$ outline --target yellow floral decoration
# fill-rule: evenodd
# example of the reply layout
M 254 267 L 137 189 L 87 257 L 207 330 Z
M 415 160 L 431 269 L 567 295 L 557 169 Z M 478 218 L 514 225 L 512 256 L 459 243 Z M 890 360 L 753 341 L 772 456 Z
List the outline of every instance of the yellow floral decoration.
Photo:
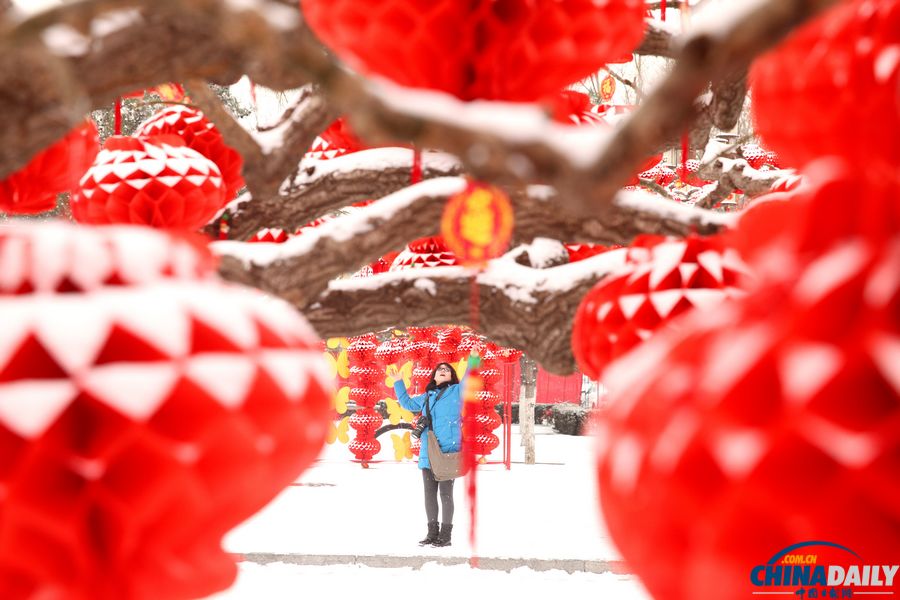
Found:
M 411 445 L 410 432 L 408 431 L 401 435 L 391 434 L 396 460 L 401 461 L 405 459 L 412 459 L 414 456 L 411 449 Z

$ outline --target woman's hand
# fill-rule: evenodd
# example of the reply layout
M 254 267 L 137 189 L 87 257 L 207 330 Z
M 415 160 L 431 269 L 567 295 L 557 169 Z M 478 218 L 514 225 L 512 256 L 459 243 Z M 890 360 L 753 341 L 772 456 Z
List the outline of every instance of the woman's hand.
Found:
M 390 381 L 389 385 L 394 385 L 397 381 L 401 379 L 401 375 L 397 366 L 392 364 L 387 367 L 386 372 L 387 379 Z

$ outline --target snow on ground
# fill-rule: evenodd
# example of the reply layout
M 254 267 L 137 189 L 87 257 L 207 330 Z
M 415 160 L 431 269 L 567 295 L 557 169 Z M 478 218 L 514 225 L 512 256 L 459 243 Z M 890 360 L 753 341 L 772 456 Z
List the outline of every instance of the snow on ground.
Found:
M 418 570 L 407 568 L 380 569 L 356 565 L 306 566 L 277 563 L 262 566 L 251 563 L 242 563 L 238 580 L 230 590 L 210 597 L 209 600 L 293 600 L 310 597 L 312 592 L 321 597 L 381 599 L 386 598 L 412 598 L 423 597 L 433 600 L 469 598 L 473 599 L 510 597 L 531 598 L 605 598 L 617 600 L 651 600 L 641 585 L 631 576 L 611 574 L 572 573 L 556 570 L 540 572 L 523 567 L 510 572 L 477 570 L 464 565 L 442 566 L 431 563 Z
M 275 554 L 470 557 L 473 551 L 468 543 L 469 511 L 462 479 L 455 486 L 456 510 L 453 545 L 447 548 L 419 547 L 416 542 L 426 533 L 421 478 L 414 461 L 395 462 L 389 433 L 380 436 L 382 450 L 368 470 L 351 461 L 352 456 L 344 443 L 325 447 L 319 461 L 261 512 L 226 537 L 225 549 L 238 554 L 267 553 Z M 609 561 L 621 560 L 601 523 L 595 486 L 593 438 L 558 435 L 549 427 L 536 426 L 537 465 L 525 465 L 517 426 L 513 426 L 511 471 L 501 465 L 484 465 L 478 470 L 477 553 L 481 557 L 556 560 L 567 559 Z M 310 590 L 328 591 L 352 598 L 357 593 L 380 599 L 402 592 L 429 589 L 454 598 L 466 593 L 482 598 L 493 592 L 527 592 L 527 596 L 602 597 L 645 600 L 649 597 L 634 577 L 609 573 L 569 573 L 559 570 L 536 571 L 523 566 L 510 572 L 473 569 L 467 565 L 450 566 L 428 563 L 420 570 L 409 568 L 376 568 L 353 564 L 310 566 L 274 562 L 264 566 L 242 561 L 238 581 L 232 589 L 213 598 L 220 600 L 251 598 L 295 598 Z M 491 459 L 502 457 L 500 447 Z
M 237 553 L 275 553 L 408 556 L 422 553 L 415 541 L 424 537 L 426 520 L 423 509 L 421 474 L 413 461 L 395 462 L 389 432 L 379 438 L 383 449 L 376 458 L 384 460 L 365 469 L 351 461 L 352 455 L 344 444 L 327 445 L 320 459 L 265 509 L 225 538 L 225 549 Z M 501 558 L 620 560 L 600 520 L 594 474 L 593 438 L 558 435 L 550 427 L 536 426 L 536 465 L 521 464 L 524 454 L 515 425 L 512 443 L 512 469 L 507 471 L 503 465 L 485 465 L 478 470 L 477 547 L 479 555 Z M 446 549 L 427 548 L 429 553 L 446 556 L 471 556 L 467 535 L 470 520 L 463 479 L 455 484 L 454 544 Z M 502 457 L 498 447 L 491 459 Z

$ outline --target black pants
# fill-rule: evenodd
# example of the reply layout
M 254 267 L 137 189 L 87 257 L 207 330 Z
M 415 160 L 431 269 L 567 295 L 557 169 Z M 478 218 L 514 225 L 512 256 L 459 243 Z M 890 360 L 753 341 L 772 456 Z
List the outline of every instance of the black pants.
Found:
M 423 477 L 425 504 L 426 514 L 428 522 L 433 522 L 438 520 L 438 503 L 437 499 L 439 491 L 442 507 L 442 514 L 441 523 L 448 525 L 452 524 L 454 511 L 453 490 L 454 479 L 437 482 L 434 478 L 432 470 L 430 469 L 420 469 Z

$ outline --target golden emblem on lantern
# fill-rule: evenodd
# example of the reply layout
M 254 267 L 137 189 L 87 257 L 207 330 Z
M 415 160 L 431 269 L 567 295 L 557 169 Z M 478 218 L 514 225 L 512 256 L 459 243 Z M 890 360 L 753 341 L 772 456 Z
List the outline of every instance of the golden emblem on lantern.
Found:
M 445 209 L 442 220 L 442 236 L 449 249 L 454 253 L 461 264 L 470 266 L 483 265 L 486 261 L 501 255 L 506 249 L 512 234 L 513 224 L 513 213 L 509 199 L 503 191 L 495 187 L 479 183 L 470 183 L 466 190 L 450 198 Z
M 604 102 L 610 102 L 614 95 L 616 88 L 616 80 L 610 75 L 608 74 L 601 82 L 599 91 L 600 99 Z

